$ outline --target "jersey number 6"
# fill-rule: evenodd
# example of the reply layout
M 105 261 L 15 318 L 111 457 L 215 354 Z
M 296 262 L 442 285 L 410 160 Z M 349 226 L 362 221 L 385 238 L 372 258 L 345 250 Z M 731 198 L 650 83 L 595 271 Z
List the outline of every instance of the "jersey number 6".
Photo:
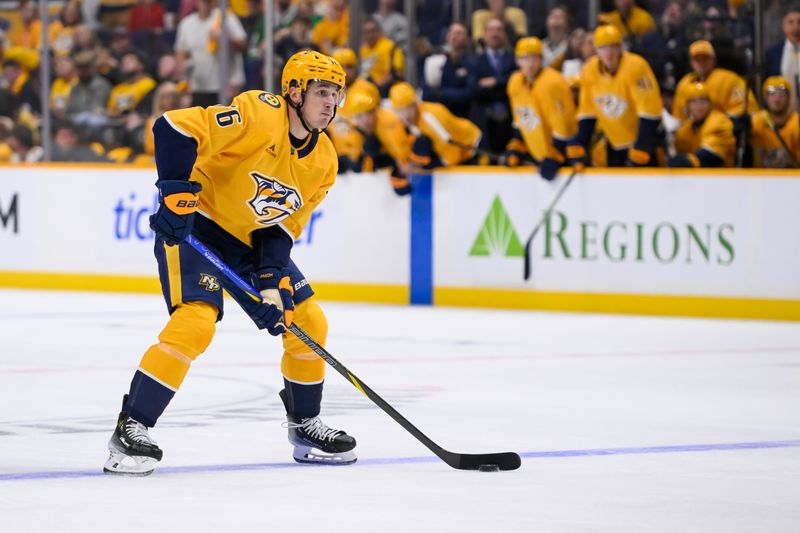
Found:
M 218 113 L 215 116 L 216 121 L 220 127 L 226 127 L 231 125 L 235 122 L 241 125 L 242 121 L 239 111 L 235 109 L 231 109 L 231 110 Z

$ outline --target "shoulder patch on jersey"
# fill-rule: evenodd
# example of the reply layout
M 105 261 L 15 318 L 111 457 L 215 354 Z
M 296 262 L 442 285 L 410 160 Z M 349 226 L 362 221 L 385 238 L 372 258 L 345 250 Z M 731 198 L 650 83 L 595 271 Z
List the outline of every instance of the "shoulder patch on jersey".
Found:
M 261 101 L 275 108 L 280 108 L 281 104 L 277 96 L 271 93 L 267 92 L 261 92 L 258 97 Z
M 258 217 L 257 222 L 266 225 L 272 225 L 288 217 L 301 207 L 303 203 L 299 191 L 280 182 L 276 178 L 262 175 L 254 171 L 249 173 L 256 183 L 256 191 L 254 196 L 248 203 Z

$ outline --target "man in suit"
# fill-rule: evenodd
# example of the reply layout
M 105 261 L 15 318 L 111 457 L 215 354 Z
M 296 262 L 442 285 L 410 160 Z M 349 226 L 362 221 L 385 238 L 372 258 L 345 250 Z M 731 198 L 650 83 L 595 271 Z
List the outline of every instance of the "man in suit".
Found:
M 490 151 L 501 154 L 512 135 L 512 121 L 506 88 L 510 76 L 517 69 L 514 55 L 507 47 L 507 39 L 503 21 L 498 18 L 492 18 L 487 21 L 484 32 L 485 48 L 483 53 L 477 57 L 475 70 L 477 79 L 476 98 L 477 107 L 475 121 L 481 128 L 489 144 Z
M 788 10 L 783 17 L 782 28 L 786 38 L 783 42 L 769 48 L 766 53 L 767 76 L 782 76 L 791 84 L 791 108 L 800 111 L 800 5 L 795 5 Z

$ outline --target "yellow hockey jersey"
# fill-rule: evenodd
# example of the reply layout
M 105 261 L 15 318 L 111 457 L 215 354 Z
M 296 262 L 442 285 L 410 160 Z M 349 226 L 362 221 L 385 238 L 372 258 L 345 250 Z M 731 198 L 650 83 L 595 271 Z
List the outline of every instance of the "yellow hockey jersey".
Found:
M 376 43 L 373 48 L 365 44 L 361 46 L 360 53 L 360 57 L 362 74 L 366 75 L 379 84 L 384 84 L 391 78 L 394 73 L 401 77 L 404 71 L 404 56 L 401 48 L 397 47 L 393 41 L 386 37 L 382 37 Z
M 454 115 L 442 104 L 430 102 L 421 102 L 417 104 L 419 112 L 416 127 L 420 132 L 431 139 L 434 150 L 446 166 L 457 165 L 472 157 L 473 153 L 471 148 L 477 146 L 481 137 L 481 131 L 476 125 L 467 119 L 461 118 Z
M 377 115 L 375 128 L 377 136 L 385 152 L 389 154 L 398 164 L 402 166 L 408 164 L 410 157 L 414 141 L 414 137 L 408 130 L 405 125 L 394 112 L 386 108 L 378 108 L 376 111 Z
M 751 143 L 753 150 L 753 156 L 754 166 L 758 168 L 794 168 L 795 163 L 800 162 L 800 116 L 795 111 L 791 113 L 783 127 L 779 128 L 778 132 L 786 145 L 791 155 L 787 154 L 772 127 L 769 111 L 763 110 L 752 116 Z
M 349 34 L 349 7 L 338 20 L 335 20 L 325 17 L 313 27 L 311 38 L 312 42 L 319 46 L 322 52 L 326 54 L 331 54 L 337 48 L 347 46 Z
M 659 87 L 654 75 L 646 61 L 639 55 L 623 51 L 617 71 L 613 76 L 595 56 L 588 60 L 581 72 L 578 120 L 585 118 L 596 118 L 598 127 L 602 130 L 612 147 L 618 150 L 632 146 L 637 139 L 638 131 L 639 117 L 660 120 L 662 105 Z
M 117 115 L 134 110 L 145 97 L 156 87 L 157 83 L 151 77 L 146 77 L 132 83 L 121 83 L 113 87 L 110 92 L 107 104 L 108 111 L 113 115 Z
M 72 89 L 78 82 L 78 77 L 76 76 L 71 80 L 67 80 L 63 78 L 56 78 L 51 87 L 50 96 L 50 107 L 55 111 L 64 113 L 69 103 L 70 94 Z
M 520 132 L 529 153 L 538 161 L 548 157 L 559 160 L 563 157 L 553 146 L 554 138 L 565 142 L 577 133 L 576 109 L 571 91 L 566 81 L 560 73 L 551 68 L 544 68 L 532 84 L 527 82 L 522 72 L 516 71 L 509 80 L 507 90 L 511 105 L 514 124 Z
M 619 11 L 614 11 L 606 13 L 601 13 L 598 17 L 598 21 L 603 24 L 609 24 L 617 27 L 622 35 L 626 37 L 631 34 L 641 37 L 655 28 L 655 22 L 652 16 L 646 10 L 634 5 L 631 10 L 627 19 L 623 19 Z
M 274 94 L 258 91 L 248 91 L 237 96 L 230 106 L 195 107 L 165 112 L 164 116 L 173 128 L 197 142 L 197 157 L 190 179 L 199 182 L 203 188 L 199 195 L 199 212 L 247 245 L 251 245 L 252 231 L 277 224 L 297 240 L 313 211 L 325 197 L 335 180 L 338 168 L 337 156 L 330 140 L 324 133 L 311 133 L 300 148 L 291 147 L 289 137 L 289 120 L 284 99 Z
M 677 153 L 694 154 L 702 148 L 711 152 L 723 159 L 725 168 L 735 166 L 736 141 L 733 134 L 733 123 L 723 112 L 712 110 L 703 122 L 697 126 L 689 120 L 685 120 L 676 132 L 675 145 Z
M 742 115 L 747 110 L 753 112 L 758 110 L 757 103 L 752 95 L 748 98 L 747 88 L 745 80 L 732 71 L 720 68 L 714 68 L 705 80 L 701 80 L 695 73 L 686 74 L 678 83 L 674 97 L 672 115 L 681 120 L 686 118 L 687 95 L 690 94 L 692 86 L 699 82 L 703 82 L 708 89 L 712 108 L 733 117 Z

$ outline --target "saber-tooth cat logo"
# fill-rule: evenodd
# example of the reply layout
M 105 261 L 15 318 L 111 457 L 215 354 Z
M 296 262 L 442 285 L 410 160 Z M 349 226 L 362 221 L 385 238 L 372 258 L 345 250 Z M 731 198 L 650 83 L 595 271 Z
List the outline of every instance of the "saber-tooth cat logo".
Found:
M 256 181 L 256 191 L 254 196 L 248 203 L 259 217 L 258 222 L 267 225 L 281 221 L 299 209 L 303 202 L 297 190 L 281 183 L 275 178 L 262 175 L 256 172 L 250 172 L 251 177 Z
M 4 230 L 9 230 L 15 234 L 19 234 L 18 194 L 14 193 L 7 208 L 4 207 L 2 199 L 0 197 L 0 227 Z

